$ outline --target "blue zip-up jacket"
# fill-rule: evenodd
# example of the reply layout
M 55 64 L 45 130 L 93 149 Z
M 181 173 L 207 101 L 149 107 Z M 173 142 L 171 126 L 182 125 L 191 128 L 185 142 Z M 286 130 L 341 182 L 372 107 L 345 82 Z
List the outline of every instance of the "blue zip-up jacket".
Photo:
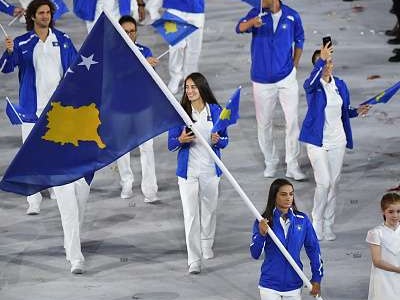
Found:
M 74 0 L 73 3 L 73 10 L 76 16 L 86 21 L 94 21 L 96 8 L 97 0 Z M 121 16 L 128 15 L 132 14 L 131 13 L 131 1 L 137 1 L 135 0 L 118 0 L 119 4 L 119 9 Z M 109 0 L 104 0 L 107 1 L 111 1 Z
M 164 0 L 163 3 L 163 7 L 167 9 L 174 9 L 185 12 L 192 13 L 204 13 L 205 5 L 205 4 L 204 0 Z
M 316 282 L 320 283 L 323 276 L 323 267 L 318 239 L 310 221 L 304 213 L 290 209 L 287 215 L 290 220 L 290 224 L 286 239 L 284 234 L 284 230 L 280 222 L 281 212 L 275 208 L 273 214 L 273 224 L 272 229 L 276 235 L 301 269 L 303 269 L 303 265 L 300 259 L 300 255 L 303 245 L 309 258 L 312 274 L 311 282 Z M 254 259 L 258 259 L 264 250 L 264 261 L 261 267 L 261 274 L 259 282 L 259 286 L 283 292 L 294 290 L 302 287 L 303 283 L 302 279 L 300 278 L 268 234 L 264 236 L 259 232 L 258 221 L 256 220 L 253 226 L 252 242 L 250 246 L 251 255 Z
M 16 7 L 10 4 L 6 1 L 4 0 L 0 0 L 0 11 L 5 13 L 11 16 L 13 16 L 14 11 Z
M 189 157 L 189 153 L 190 143 L 180 143 L 178 139 L 182 132 L 185 126 L 179 126 L 169 130 L 168 137 L 168 150 L 173 151 L 179 150 L 177 157 L 177 166 L 176 175 L 183 178 L 187 179 L 187 174 Z M 220 149 L 222 149 L 226 147 L 229 141 L 228 136 L 226 128 L 225 130 L 219 131 L 220 139 L 216 145 L 210 145 L 219 158 L 221 157 Z M 209 104 L 211 117 L 213 124 L 218 120 L 222 109 L 219 105 L 215 104 Z M 223 174 L 219 167 L 215 164 L 216 172 L 217 176 L 219 177 Z
M 135 42 L 135 44 L 138 48 L 141 53 L 142 53 L 145 58 L 147 58 L 153 56 L 151 49 L 145 46 Z
M 325 121 L 325 108 L 327 104 L 326 94 L 320 81 L 326 61 L 325 61 L 320 58 L 316 61 L 309 78 L 305 81 L 303 86 L 306 93 L 308 108 L 300 133 L 299 140 L 306 143 L 321 147 L 323 140 L 323 132 Z M 346 138 L 346 148 L 353 149 L 353 143 L 351 127 L 349 118 L 358 117 L 357 109 L 350 107 L 350 98 L 348 89 L 344 81 L 334 76 L 334 79 L 339 93 L 343 101 L 342 108 L 342 116 L 341 118 Z
M 9 73 L 14 71 L 15 67 L 19 67 L 19 103 L 25 118 L 27 122 L 36 120 L 37 102 L 36 79 L 33 58 L 33 52 L 35 47 L 39 40 L 39 38 L 34 31 L 30 31 L 14 39 L 14 51 L 10 55 L 6 50 L 0 59 L 0 71 L 4 73 Z M 55 29 L 51 29 L 58 41 L 58 46 L 60 50 L 61 61 L 64 73 L 66 72 L 69 66 L 73 63 L 77 56 L 77 52 L 69 36 L 62 32 Z
M 290 74 L 294 67 L 293 54 L 293 43 L 295 48 L 303 49 L 304 40 L 304 32 L 300 16 L 295 10 L 285 5 L 281 4 L 281 8 L 282 14 L 275 33 L 273 31 L 273 22 L 270 10 L 262 9 L 267 14 L 261 17 L 264 24 L 258 28 L 251 27 L 246 33 L 252 33 L 251 52 L 251 81 L 261 83 L 274 83 L 281 80 Z M 236 27 L 236 32 L 240 34 L 239 27 L 240 23 L 247 21 L 259 15 L 259 9 L 253 8 L 247 15 L 239 21 Z

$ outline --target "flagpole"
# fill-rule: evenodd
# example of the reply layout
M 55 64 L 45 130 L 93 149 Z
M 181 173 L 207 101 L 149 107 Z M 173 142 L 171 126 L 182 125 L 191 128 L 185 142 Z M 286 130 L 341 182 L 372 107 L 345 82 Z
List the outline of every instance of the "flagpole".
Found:
M 24 123 L 22 119 L 20 117 L 18 112 L 16 111 L 9 98 L 6 96 L 6 100 L 9 104 L 16 115 L 20 121 L 22 125 Z
M 16 16 L 6 25 L 10 27 L 14 22 L 22 16 L 22 14 L 20 14 Z
M 8 39 L 8 35 L 1 23 L 0 22 L 0 27 L 6 39 L 7 37 Z
M 159 61 L 160 59 L 161 58 L 167 54 L 168 54 L 171 49 L 170 47 L 168 50 L 163 53 L 159 56 L 157 58 Z
M 120 34 L 151 76 L 162 90 L 167 98 L 189 128 L 191 128 L 197 138 L 206 148 L 209 153 L 228 179 L 232 185 L 239 194 L 247 206 L 256 218 L 260 221 L 263 219 L 261 215 L 248 197 L 223 163 L 215 153 L 196 127 L 193 127 L 193 122 L 181 105 L 175 98 L 174 96 L 163 81 L 143 56 L 137 47 L 118 23 L 114 21 L 109 12 L 105 10 L 105 13 L 109 20 Z M 306 286 L 311 290 L 312 289 L 312 285 L 306 276 L 302 271 L 286 249 L 272 230 L 270 227 L 267 232 L 285 257 L 296 272 L 301 278 Z M 317 296 L 316 299 L 321 300 L 323 299 Z

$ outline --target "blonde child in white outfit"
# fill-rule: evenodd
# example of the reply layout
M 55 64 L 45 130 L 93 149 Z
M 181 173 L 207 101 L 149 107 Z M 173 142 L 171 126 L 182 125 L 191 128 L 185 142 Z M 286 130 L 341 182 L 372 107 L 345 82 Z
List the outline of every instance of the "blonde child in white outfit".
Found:
M 370 246 L 371 252 L 372 262 L 368 300 L 398 300 L 400 296 L 400 228 L 399 224 L 400 220 L 400 195 L 393 193 L 389 193 L 384 195 L 381 201 L 381 207 L 384 219 L 384 223 L 368 231 L 366 239 Z

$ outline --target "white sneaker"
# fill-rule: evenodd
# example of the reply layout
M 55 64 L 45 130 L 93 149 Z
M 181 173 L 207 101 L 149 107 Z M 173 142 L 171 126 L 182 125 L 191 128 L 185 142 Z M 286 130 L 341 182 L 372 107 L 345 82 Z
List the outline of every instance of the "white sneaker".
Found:
M 215 258 L 214 257 L 214 253 L 212 249 L 211 248 L 207 248 L 202 250 L 202 254 L 203 258 L 208 260 L 209 259 Z
M 201 271 L 201 265 L 199 261 L 195 262 L 194 261 L 191 265 L 190 263 L 189 269 L 189 273 L 192 274 L 199 274 Z
M 122 188 L 122 190 L 120 196 L 123 199 L 127 199 L 132 197 L 133 196 L 132 185 L 124 185 Z
M 277 171 L 277 165 L 267 165 L 264 171 L 264 177 L 268 178 L 272 178 L 276 176 L 275 175 Z
M 29 204 L 29 206 L 26 212 L 27 215 L 38 215 L 40 212 L 40 207 L 33 205 Z
M 288 164 L 287 168 L 286 177 L 291 178 L 292 178 L 298 181 L 303 180 L 307 178 L 306 176 L 301 170 L 297 163 L 297 162 L 292 164 Z
M 176 79 L 174 78 L 169 81 L 168 88 L 171 92 L 171 93 L 176 94 L 179 92 L 180 82 L 182 80 L 178 79 Z
M 144 203 L 154 203 L 159 201 L 159 198 L 155 195 L 151 197 L 145 197 L 144 199 Z
M 84 263 L 83 261 L 79 261 L 77 262 L 72 264 L 71 269 L 71 273 L 74 274 L 82 274 L 86 272 L 84 267 Z

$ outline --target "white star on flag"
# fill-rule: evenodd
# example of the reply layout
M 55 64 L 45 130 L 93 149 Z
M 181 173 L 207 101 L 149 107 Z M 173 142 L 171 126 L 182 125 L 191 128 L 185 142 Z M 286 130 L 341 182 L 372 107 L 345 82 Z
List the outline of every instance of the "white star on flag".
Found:
M 86 57 L 82 55 L 81 54 L 82 62 L 77 65 L 80 65 L 85 66 L 89 72 L 91 65 L 99 63 L 98 62 L 93 60 L 93 58 L 94 54 L 90 55 L 92 56 Z

